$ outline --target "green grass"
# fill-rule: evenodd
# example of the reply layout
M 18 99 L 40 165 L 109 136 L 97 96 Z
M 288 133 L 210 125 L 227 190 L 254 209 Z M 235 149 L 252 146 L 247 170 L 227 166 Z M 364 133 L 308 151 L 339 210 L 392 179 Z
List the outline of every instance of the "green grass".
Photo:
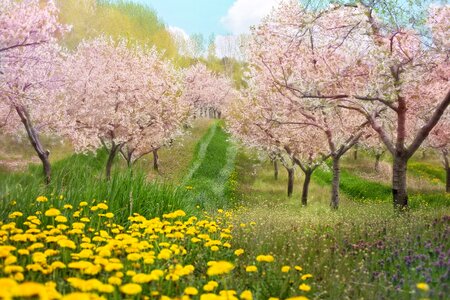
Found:
M 392 194 L 391 189 L 389 186 L 376 182 L 369 181 L 354 175 L 349 172 L 345 170 L 341 170 L 340 190 L 347 195 L 355 200 L 363 202 L 368 201 L 388 201 L 391 197 Z M 332 173 L 328 170 L 318 168 L 313 175 L 313 179 L 320 184 L 330 185 L 332 181 Z
M 352 199 L 356 202 L 365 203 L 375 203 L 382 202 L 391 203 L 392 199 L 392 195 L 391 186 L 383 182 L 379 182 L 366 179 L 354 174 L 355 168 L 344 168 L 341 169 L 340 192 L 344 194 Z M 409 192 L 409 203 L 411 208 L 417 208 L 429 206 L 442 206 L 446 207 L 450 206 L 450 196 L 444 192 L 437 191 L 426 187 L 425 191 L 412 187 Z M 332 174 L 328 167 L 317 169 L 313 175 L 313 180 L 321 185 L 331 185 L 332 179 Z M 410 172 L 407 176 L 414 176 L 414 171 L 416 166 L 427 166 L 423 163 L 411 163 L 412 168 L 409 167 Z M 430 164 L 425 170 L 433 171 L 437 171 L 436 167 Z M 428 177 L 422 180 L 427 182 L 428 187 L 434 184 Z M 351 161 L 347 160 L 345 164 L 349 165 Z M 353 162 L 353 164 L 361 164 L 361 162 Z
M 408 165 L 408 169 L 410 173 L 418 177 L 423 177 L 431 181 L 435 181 L 437 180 L 441 182 L 441 183 L 445 183 L 446 181 L 446 176 L 444 168 L 441 165 L 437 166 L 437 165 L 425 162 L 410 162 Z
M 105 180 L 104 171 L 107 155 L 106 151 L 101 150 L 95 155 L 71 154 L 67 144 L 61 145 L 53 142 L 55 149 L 52 155 L 61 159 L 52 163 L 52 183 L 48 186 L 44 186 L 41 165 L 32 163 L 26 170 L 14 172 L 6 169 L 0 169 L 0 218 L 4 219 L 9 213 L 17 208 L 29 213 L 32 208 L 31 204 L 37 196 L 42 195 L 57 197 L 63 195 L 67 203 L 75 205 L 82 201 L 100 200 L 107 200 L 112 211 L 118 218 L 118 222 L 126 222 L 131 212 L 138 212 L 147 217 L 158 216 L 181 208 L 191 213 L 195 207 L 191 198 L 191 194 L 183 187 L 178 187 L 177 184 L 182 176 L 187 170 L 194 152 L 193 150 L 200 137 L 206 133 L 212 121 L 201 119 L 195 121 L 189 133 L 175 141 L 171 148 L 164 148 L 160 150 L 161 174 L 156 174 L 152 169 L 151 159 L 145 158 L 135 166 L 131 174 L 119 155 L 114 162 L 111 182 Z M 17 153 L 22 158 L 31 158 L 33 153 L 26 141 L 20 142 L 10 140 L 8 146 L 2 148 L 5 153 Z M 16 206 L 10 206 L 14 201 Z
M 190 188 L 192 187 L 192 191 L 195 203 L 203 209 L 212 210 L 219 208 L 228 208 L 232 206 L 234 201 L 234 191 L 236 183 L 234 177 L 234 161 L 236 150 L 234 146 L 229 140 L 229 136 L 222 128 L 223 124 L 219 122 L 212 125 L 209 130 L 199 142 L 197 145 L 195 154 L 189 171 L 183 183 Z
M 245 254 L 238 259 L 244 264 L 252 264 L 256 255 L 273 253 L 277 261 L 272 266 L 278 268 L 283 264 L 303 266 L 304 272 L 313 274 L 309 296 L 313 299 L 444 299 L 450 292 L 448 283 L 450 218 L 448 212 L 450 197 L 433 189 L 433 181 L 442 170 L 437 164 L 426 161 L 415 161 L 410 164 L 409 175 L 425 182 L 420 189 L 413 187 L 410 198 L 411 209 L 400 216 L 392 209 L 389 180 L 381 180 L 372 173 L 372 158 L 362 153 L 356 162 L 349 157 L 344 160 L 341 176 L 341 201 L 339 210 L 333 211 L 329 209 L 331 173 L 326 168 L 317 170 L 311 183 L 308 207 L 301 207 L 302 174 L 297 169 L 293 198 L 287 198 L 287 173 L 280 164 L 279 180 L 274 179 L 272 165 L 247 149 L 235 145 L 223 128 L 224 124 L 216 121 L 198 120 L 189 136 L 175 142 L 173 146 L 160 152 L 162 170 L 160 175 L 152 173 L 150 159 L 144 160 L 130 173 L 119 158 L 115 163 L 112 181 L 108 182 L 104 180 L 104 167 L 107 157 L 106 152 L 100 151 L 95 155 L 68 155 L 53 164 L 53 182 L 49 187 L 44 186 L 40 166 L 36 165 L 23 172 L 0 171 L 0 217 L 4 220 L 9 212 L 16 210 L 29 214 L 37 209 L 32 204 L 38 195 L 48 195 L 52 204 L 61 201 L 76 205 L 82 201 L 101 201 L 106 199 L 119 224 L 125 224 L 132 211 L 150 217 L 183 208 L 188 214 L 197 214 L 196 206 L 208 211 L 224 208 L 232 208 L 235 225 L 232 246 L 245 248 Z M 256 286 L 264 292 L 282 290 L 285 282 L 259 280 L 263 274 L 257 274 L 254 279 L 241 284 L 249 286 Z M 416 282 L 427 282 L 432 290 L 428 293 L 422 293 L 415 288 Z M 59 200 L 61 193 L 66 199 Z
M 126 222 L 127 218 L 131 213 L 131 209 L 148 217 L 160 215 L 178 209 L 184 209 L 188 211 L 193 208 L 189 204 L 189 198 L 185 189 L 176 187 L 170 184 L 148 181 L 146 174 L 143 170 L 135 169 L 132 174 L 116 165 L 111 181 L 106 181 L 103 172 L 107 156 L 105 151 L 99 151 L 96 156 L 90 155 L 73 155 L 54 164 L 53 169 L 53 179 L 50 185 L 46 186 L 42 183 L 43 179 L 40 166 L 31 166 L 28 172 L 22 173 L 0 173 L 0 217 L 5 218 L 9 212 L 16 209 L 9 204 L 15 199 L 16 207 L 20 207 L 23 212 L 30 213 L 28 209 L 38 195 L 56 196 L 63 195 L 67 203 L 77 205 L 80 201 L 107 200 L 112 211 L 116 214 L 119 222 Z
M 193 123 L 191 128 L 187 130 L 186 134 L 176 139 L 170 147 L 164 147 L 158 151 L 160 165 L 158 173 L 153 170 L 153 157 L 151 154 L 139 161 L 138 166 L 145 170 L 147 170 L 150 178 L 162 179 L 173 184 L 178 184 L 186 174 L 195 155 L 198 142 L 206 133 L 209 129 L 213 121 L 208 119 L 196 119 Z
M 272 165 L 268 162 L 260 161 L 254 153 L 242 148 L 238 155 L 236 163 L 238 190 L 242 198 L 242 208 L 235 212 L 235 243 L 246 251 L 245 258 L 250 262 L 253 256 L 264 253 L 271 253 L 283 264 L 291 265 L 296 264 L 314 276 L 311 284 L 313 288 L 309 295 L 313 299 L 444 299 L 449 292 L 447 259 L 450 248 L 448 243 L 450 223 L 445 196 L 428 194 L 421 196 L 428 199 L 412 199 L 410 212 L 401 215 L 395 214 L 390 201 L 390 191 L 388 186 L 369 182 L 347 171 L 343 171 L 341 202 L 339 210 L 333 211 L 329 209 L 330 189 L 329 181 L 331 174 L 324 170 L 319 170 L 311 182 L 309 203 L 306 208 L 302 207 L 300 198 L 302 179 L 297 173 L 293 197 L 286 197 L 287 173 L 281 168 L 279 179 L 274 181 Z M 423 293 L 414 288 L 417 282 L 427 282 L 432 290 L 428 293 Z M 364 196 L 366 201 L 354 198 Z M 272 289 L 277 289 L 277 283 L 273 283 Z M 432 197 L 436 204 L 430 203 Z M 240 224 L 247 224 L 243 228 Z

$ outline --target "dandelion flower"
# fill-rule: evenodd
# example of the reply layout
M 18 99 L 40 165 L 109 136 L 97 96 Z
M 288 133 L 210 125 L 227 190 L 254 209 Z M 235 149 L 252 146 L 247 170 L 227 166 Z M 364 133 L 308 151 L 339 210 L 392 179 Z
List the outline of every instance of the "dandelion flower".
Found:
M 45 212 L 45 216 L 50 217 L 52 217 L 60 215 L 61 213 L 58 209 L 54 208 L 51 208 Z
M 240 298 L 243 300 L 253 300 L 253 296 L 251 291 L 250 290 L 246 290 L 244 291 L 240 294 Z
M 135 295 L 141 292 L 142 291 L 142 287 L 139 284 L 129 283 L 120 287 L 120 291 L 125 294 L 128 295 Z
M 281 271 L 283 273 L 288 273 L 290 271 L 291 267 L 289 266 L 282 266 Z
M 230 272 L 234 269 L 234 265 L 232 263 L 225 261 L 212 261 L 208 262 L 208 264 L 209 267 L 207 271 L 207 274 L 210 276 L 225 274 L 229 273 Z
M 305 280 L 309 278 L 311 278 L 314 277 L 310 274 L 305 274 L 300 277 L 302 278 L 300 279 Z
M 234 251 L 234 254 L 237 256 L 239 256 L 243 254 L 244 253 L 244 249 L 238 249 Z
M 274 257 L 271 255 L 260 255 L 256 257 L 256 260 L 259 262 L 272 262 L 274 261 Z
M 427 292 L 425 291 L 429 291 L 430 288 L 428 284 L 426 283 L 420 282 L 422 283 L 417 283 L 416 285 L 417 289 Z
M 194 287 L 187 287 L 188 288 L 185 288 L 184 292 L 187 296 L 188 295 L 194 296 L 198 294 L 198 290 Z
M 247 266 L 246 268 L 246 272 L 250 273 L 255 272 L 259 271 L 258 270 L 257 267 L 252 265 L 253 266 Z
M 300 283 L 299 290 L 307 292 L 311 290 L 311 287 L 309 285 L 302 283 L 301 285 Z
M 47 202 L 48 200 L 48 198 L 44 196 L 40 196 L 36 198 L 36 201 L 39 202 L 44 203 L 42 202 Z

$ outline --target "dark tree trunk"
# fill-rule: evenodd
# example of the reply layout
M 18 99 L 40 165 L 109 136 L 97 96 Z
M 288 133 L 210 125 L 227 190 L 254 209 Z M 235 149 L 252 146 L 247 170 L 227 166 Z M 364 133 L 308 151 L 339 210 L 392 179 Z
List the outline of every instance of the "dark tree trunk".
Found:
M 313 172 L 313 170 L 308 170 L 305 172 L 305 177 L 303 185 L 302 196 L 302 206 L 307 206 L 308 194 L 309 190 L 309 186 L 311 178 L 311 176 Z
M 218 111 L 218 119 L 221 119 L 222 113 L 221 111 Z
M 106 180 L 109 181 L 111 177 L 111 171 L 113 162 L 115 157 L 116 157 L 117 153 L 120 149 L 120 145 L 117 145 L 113 143 L 111 149 L 109 150 L 109 154 L 106 166 Z
M 273 161 L 274 171 L 274 179 L 277 180 L 278 180 L 279 170 L 278 166 L 278 162 L 275 158 Z
M 339 205 L 339 196 L 340 176 L 340 156 L 337 156 L 333 157 L 333 171 L 332 188 L 332 192 L 330 205 L 332 209 L 338 209 Z
M 446 171 L 446 192 L 449 193 L 450 193 L 450 160 L 448 156 L 448 151 L 446 150 L 442 150 L 443 161 L 444 167 Z
M 393 172 L 392 181 L 393 179 L 392 188 L 393 198 L 394 204 L 394 208 L 401 210 L 406 209 L 408 205 L 407 182 L 406 184 L 407 172 L 407 159 L 399 155 L 395 155 L 393 163 Z
M 355 160 L 359 159 L 358 158 L 358 144 L 357 144 L 353 147 L 355 147 L 353 154 L 354 161 Z
M 382 154 L 376 154 L 375 157 L 375 164 L 374 168 L 376 173 L 379 173 L 380 170 L 379 169 L 380 161 Z
M 153 169 L 158 172 L 159 172 L 159 158 L 157 150 L 158 151 L 157 149 L 152 151 L 153 155 Z
M 288 176 L 288 197 L 292 197 L 294 185 L 294 168 L 287 168 Z
M 26 130 L 29 139 L 33 147 L 42 163 L 45 182 L 48 185 L 51 181 L 51 166 L 49 160 L 49 154 L 50 154 L 48 150 L 44 150 L 44 148 L 41 142 L 38 134 L 31 122 L 30 116 L 26 108 L 16 106 L 15 108 Z

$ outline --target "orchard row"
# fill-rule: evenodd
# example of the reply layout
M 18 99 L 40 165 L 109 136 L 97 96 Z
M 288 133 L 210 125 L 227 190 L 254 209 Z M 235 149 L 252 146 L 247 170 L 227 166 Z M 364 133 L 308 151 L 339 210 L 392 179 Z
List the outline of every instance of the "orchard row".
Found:
M 447 173 L 447 192 L 450 192 L 450 113 L 448 109 L 450 102 L 450 32 L 449 28 L 450 6 L 431 6 L 423 23 L 418 26 L 382 14 L 390 7 L 379 7 L 375 2 L 359 1 L 354 5 L 332 5 L 322 10 L 312 10 L 304 7 L 296 0 L 283 2 L 252 31 L 248 47 L 248 87 L 239 100 L 232 103 L 227 109 L 230 130 L 248 145 L 268 151 L 274 160 L 281 159 L 293 179 L 293 168 L 297 164 L 305 175 L 302 202 L 307 205 L 308 187 L 312 173 L 327 160 L 332 160 L 331 168 L 333 173 L 331 207 L 337 209 L 339 202 L 340 160 L 357 143 L 372 151 L 377 160 L 386 151 L 392 155 L 392 188 L 395 208 L 404 208 L 408 206 L 406 175 L 408 161 L 421 146 L 431 147 L 439 150 Z
M 199 115 L 211 114 L 215 116 L 220 114 L 220 104 L 233 95 L 231 80 L 208 70 L 205 65 L 199 63 L 185 69 L 177 68 L 153 47 L 139 45 L 126 39 L 114 40 L 106 35 L 83 41 L 72 52 L 60 46 L 60 39 L 71 27 L 59 23 L 57 5 L 51 0 L 42 5 L 40 0 L 20 1 L 11 0 L 0 3 L 0 51 L 2 55 L 0 62 L 0 129 L 2 133 L 17 135 L 23 134 L 24 128 L 31 143 L 42 162 L 47 184 L 51 179 L 50 152 L 41 143 L 40 134 L 45 133 L 69 139 L 77 152 L 93 152 L 102 147 L 108 149 L 109 157 L 106 167 L 107 179 L 110 175 L 112 162 L 117 155 L 122 155 L 130 167 L 146 154 L 155 152 L 181 134 L 192 119 Z

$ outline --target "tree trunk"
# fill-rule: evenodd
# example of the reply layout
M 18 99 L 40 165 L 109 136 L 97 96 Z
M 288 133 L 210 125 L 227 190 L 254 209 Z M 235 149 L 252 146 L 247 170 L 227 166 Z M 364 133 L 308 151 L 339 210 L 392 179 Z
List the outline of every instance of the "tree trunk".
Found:
M 218 111 L 218 119 L 221 119 L 222 113 L 221 111 Z
M 408 207 L 408 203 L 407 186 L 406 182 L 407 172 L 407 159 L 399 155 L 395 155 L 393 163 L 393 174 L 392 179 L 393 181 L 392 186 L 393 186 L 392 190 L 393 194 L 394 208 L 401 210 Z
M 26 129 L 27 135 L 33 147 L 42 163 L 45 182 L 48 185 L 51 181 L 51 166 L 49 160 L 49 154 L 50 154 L 48 150 L 44 150 L 44 148 L 41 142 L 38 134 L 31 122 L 30 116 L 26 108 L 22 107 L 15 107 L 16 110 L 22 122 Z
M 354 161 L 355 160 L 359 159 L 358 158 L 358 144 L 356 144 L 355 147 L 353 154 Z
M 446 150 L 442 150 L 443 161 L 445 170 L 446 170 L 446 192 L 449 193 L 450 193 L 450 161 L 448 155 L 448 151 Z
M 278 163 L 276 159 L 273 160 L 274 172 L 274 179 L 277 180 L 278 180 L 279 171 L 278 164 Z
M 303 185 L 302 196 L 302 206 L 307 206 L 308 195 L 309 189 L 310 179 L 311 181 L 312 170 L 309 170 L 305 172 L 305 177 Z
M 106 166 L 106 180 L 109 181 L 111 177 L 111 171 L 113 162 L 115 157 L 116 157 L 117 153 L 120 148 L 120 145 L 117 145 L 113 143 L 113 144 L 109 152 L 109 154 Z
M 382 155 L 380 154 L 376 154 L 375 157 L 375 166 L 374 168 L 376 173 L 379 173 L 380 169 L 379 171 L 380 160 Z
M 447 167 L 446 170 L 446 192 L 449 193 L 450 193 L 450 167 Z
M 294 168 L 287 168 L 288 174 L 288 197 L 292 197 L 294 185 Z
M 340 175 L 340 156 L 336 156 L 338 157 L 333 157 L 333 171 L 332 188 L 332 192 L 330 205 L 332 209 L 338 209 L 339 205 L 339 195 Z
M 159 158 L 157 150 L 158 151 L 157 149 L 152 151 L 153 155 L 153 169 L 158 172 L 159 172 Z

